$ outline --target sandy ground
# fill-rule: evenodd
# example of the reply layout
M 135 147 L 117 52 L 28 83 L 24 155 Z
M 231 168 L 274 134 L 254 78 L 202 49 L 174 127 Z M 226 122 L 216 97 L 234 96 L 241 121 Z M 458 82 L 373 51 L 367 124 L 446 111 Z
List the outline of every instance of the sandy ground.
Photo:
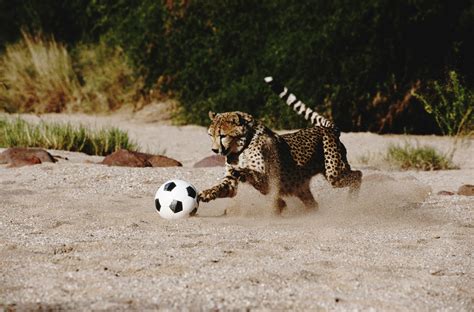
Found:
M 186 310 L 366 310 L 473 311 L 474 307 L 474 197 L 435 195 L 440 190 L 455 190 L 463 184 L 474 184 L 474 141 L 465 143 L 456 150 L 454 160 L 461 169 L 435 172 L 397 171 L 388 169 L 380 157 L 390 143 L 419 142 L 447 152 L 452 144 L 449 138 L 429 136 L 382 136 L 366 133 L 342 133 L 342 140 L 346 145 L 350 162 L 366 176 L 379 177 L 366 180 L 357 201 L 347 201 L 347 190 L 332 189 L 322 177 L 314 177 L 311 186 L 321 208 L 314 214 L 304 214 L 297 200 L 289 200 L 289 208 L 279 218 L 271 215 L 268 199 L 243 184 L 237 197 L 200 205 L 199 216 L 184 220 L 166 221 L 154 211 L 153 198 L 158 187 L 167 179 L 178 178 L 192 182 L 199 190 L 209 187 L 222 176 L 223 168 L 192 169 L 192 164 L 211 153 L 205 128 L 194 126 L 177 127 L 162 123 L 147 123 L 137 118 L 48 115 L 42 119 L 80 122 L 95 126 L 114 125 L 127 130 L 145 151 L 161 152 L 182 162 L 182 168 L 132 168 L 108 167 L 92 163 L 102 159 L 77 153 L 51 151 L 70 158 L 57 163 L 18 168 L 0 167 L 0 308 L 24 310 L 47 309 L 100 310 L 143 310 L 147 309 Z M 32 120 L 39 120 L 34 116 L 25 116 Z

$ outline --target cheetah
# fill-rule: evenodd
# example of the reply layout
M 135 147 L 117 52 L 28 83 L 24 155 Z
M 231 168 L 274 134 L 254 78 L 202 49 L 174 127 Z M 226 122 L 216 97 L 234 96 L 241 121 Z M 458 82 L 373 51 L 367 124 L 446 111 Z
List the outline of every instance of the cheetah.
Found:
M 349 193 L 353 195 L 358 193 L 361 183 L 362 175 L 361 171 L 351 169 L 346 157 L 346 149 L 339 138 L 341 132 L 334 124 L 308 107 L 285 87 L 277 82 L 271 77 L 266 77 L 265 81 L 275 93 L 299 114 L 303 116 L 312 123 L 312 127 L 302 129 L 295 132 L 281 135 L 274 132 L 249 114 L 238 111 L 220 113 L 208 112 L 211 123 L 207 130 L 212 142 L 212 151 L 226 157 L 225 177 L 216 185 L 199 193 L 199 200 L 204 203 L 218 198 L 235 197 L 239 182 L 245 182 L 250 184 L 261 193 L 265 195 L 272 191 L 272 203 L 275 208 L 275 213 L 279 214 L 287 205 L 282 197 L 297 196 L 308 210 L 318 210 L 318 205 L 310 190 L 310 179 L 317 174 L 322 174 L 333 187 L 349 187 Z

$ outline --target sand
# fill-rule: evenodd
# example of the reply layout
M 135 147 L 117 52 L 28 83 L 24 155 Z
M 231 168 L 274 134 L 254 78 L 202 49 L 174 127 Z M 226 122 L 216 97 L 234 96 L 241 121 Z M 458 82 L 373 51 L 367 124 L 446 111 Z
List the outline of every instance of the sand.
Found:
M 446 152 L 452 144 L 451 138 L 431 136 L 383 136 L 367 133 L 343 133 L 341 137 L 347 148 L 349 160 L 354 168 L 362 170 L 366 178 L 358 200 L 348 200 L 347 190 L 331 188 L 321 176 L 313 178 L 311 188 L 320 205 L 319 212 L 306 215 L 297 199 L 289 199 L 289 208 L 279 217 L 272 216 L 267 197 L 242 184 L 236 197 L 201 204 L 197 217 L 174 221 L 162 220 L 153 208 L 154 193 L 164 181 L 174 178 L 190 181 L 200 190 L 215 184 L 223 174 L 223 168 L 192 168 L 193 164 L 211 153 L 205 128 L 196 126 L 177 127 L 165 122 L 146 123 L 142 120 L 125 116 L 94 117 L 79 115 L 45 115 L 41 119 L 84 123 L 94 126 L 114 125 L 128 131 L 145 151 L 163 153 L 184 163 L 182 168 L 133 168 L 109 167 L 97 164 L 102 158 L 61 151 L 49 151 L 69 158 L 58 162 L 12 169 L 0 164 L 0 307 L 4 309 L 33 310 L 139 310 L 154 309 L 177 310 L 409 310 L 427 311 L 440 310 L 472 311 L 474 307 L 474 268 L 473 264 L 474 236 L 474 197 L 436 195 L 441 190 L 456 191 L 462 184 L 474 184 L 474 141 L 467 141 L 455 151 L 454 161 L 461 169 L 435 172 L 400 171 L 386 167 L 381 156 L 389 144 L 408 141 L 431 145 Z M 38 120 L 37 116 L 23 116 L 31 120 Z

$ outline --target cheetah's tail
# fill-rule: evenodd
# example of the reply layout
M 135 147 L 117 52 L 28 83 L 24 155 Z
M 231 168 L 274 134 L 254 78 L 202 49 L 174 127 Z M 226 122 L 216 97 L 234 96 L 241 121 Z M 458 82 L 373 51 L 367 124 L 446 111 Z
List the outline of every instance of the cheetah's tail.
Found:
M 314 126 L 319 126 L 337 129 L 334 123 L 324 117 L 305 105 L 302 101 L 298 100 L 294 94 L 289 92 L 287 88 L 278 82 L 273 79 L 274 78 L 270 76 L 264 78 L 265 82 L 269 85 L 274 92 L 291 107 L 300 115 L 304 116 L 305 119 L 310 121 Z

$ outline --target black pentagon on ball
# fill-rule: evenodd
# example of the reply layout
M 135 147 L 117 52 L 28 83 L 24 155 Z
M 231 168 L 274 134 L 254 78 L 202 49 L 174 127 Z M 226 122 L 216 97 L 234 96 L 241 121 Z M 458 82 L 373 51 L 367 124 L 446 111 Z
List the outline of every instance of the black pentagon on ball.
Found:
M 196 192 L 193 187 L 189 186 L 186 188 L 188 195 L 189 196 L 193 198 L 196 198 Z
M 172 191 L 176 186 L 177 185 L 173 182 L 170 182 L 166 184 L 164 188 L 165 191 Z
M 161 205 L 158 198 L 156 198 L 155 201 L 155 206 L 157 211 L 159 212 L 161 208 Z
M 169 208 L 175 213 L 181 212 L 183 209 L 182 202 L 177 200 L 173 200 L 170 205 Z

